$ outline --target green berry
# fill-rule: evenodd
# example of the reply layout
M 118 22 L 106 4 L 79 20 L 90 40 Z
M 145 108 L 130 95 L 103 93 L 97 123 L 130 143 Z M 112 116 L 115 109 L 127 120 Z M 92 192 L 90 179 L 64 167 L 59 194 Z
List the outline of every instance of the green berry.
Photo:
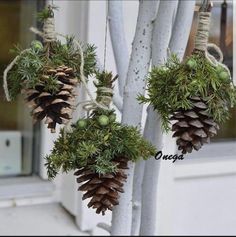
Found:
M 62 46 L 64 50 L 68 50 L 68 48 L 67 44 L 65 44 Z
M 31 46 L 34 50 L 38 50 L 39 51 L 43 49 L 43 46 L 41 42 L 37 40 L 35 40 L 31 42 Z
M 98 119 L 98 121 L 101 126 L 105 126 L 109 124 L 109 118 L 105 115 L 100 115 Z
M 197 85 L 198 83 L 198 81 L 196 79 L 192 81 L 191 84 L 193 85 Z
M 111 114 L 109 117 L 109 118 L 111 122 L 115 122 L 116 120 L 116 115 L 115 114 Z
M 161 68 L 164 72 L 169 70 L 168 69 L 166 66 L 162 66 Z
M 197 65 L 197 62 L 193 59 L 189 59 L 186 64 L 187 65 L 189 69 L 196 69 Z
M 223 70 L 224 72 L 224 68 L 221 66 L 217 66 L 216 69 L 216 71 L 219 75 Z
M 229 74 L 225 71 L 221 71 L 219 74 L 219 78 L 224 81 L 228 80 L 229 78 Z
M 78 126 L 81 128 L 85 128 L 87 125 L 87 121 L 84 119 L 80 119 L 78 122 Z

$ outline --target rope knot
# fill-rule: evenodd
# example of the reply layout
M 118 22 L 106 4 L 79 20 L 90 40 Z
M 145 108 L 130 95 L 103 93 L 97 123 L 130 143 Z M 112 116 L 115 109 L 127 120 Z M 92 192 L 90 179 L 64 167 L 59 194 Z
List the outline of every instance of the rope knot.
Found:
M 209 35 L 210 21 L 211 13 L 209 12 L 199 12 L 199 21 L 196 35 L 195 44 L 195 49 L 202 51 L 206 51 L 207 49 L 208 39 Z
M 111 88 L 105 87 L 98 87 L 97 90 L 97 96 L 96 101 L 106 107 L 109 108 L 110 104 L 112 101 L 113 94 L 113 90 Z
M 55 23 L 55 19 L 52 17 L 45 19 L 43 26 L 43 38 L 44 42 L 51 42 L 56 41 Z
M 220 66 L 224 68 L 226 70 L 230 77 L 231 77 L 230 71 L 226 65 L 222 63 L 223 61 L 223 54 L 221 50 L 217 45 L 212 43 L 208 43 L 209 33 L 210 26 L 210 22 L 211 12 L 207 12 L 201 11 L 199 13 L 199 19 L 197 31 L 195 41 L 195 49 L 201 51 L 203 51 L 207 60 L 211 63 L 211 65 L 215 67 Z M 218 60 L 207 50 L 209 49 L 213 49 L 218 54 L 219 58 Z

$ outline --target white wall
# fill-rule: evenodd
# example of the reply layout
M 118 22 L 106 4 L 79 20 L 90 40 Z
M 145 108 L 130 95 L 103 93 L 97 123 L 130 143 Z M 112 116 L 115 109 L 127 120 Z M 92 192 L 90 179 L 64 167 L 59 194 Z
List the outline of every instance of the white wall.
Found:
M 169 170 L 161 169 L 159 188 L 158 218 L 159 220 L 158 227 L 158 233 L 162 234 L 177 235 L 236 235 L 236 214 L 235 216 L 236 208 L 235 202 L 236 192 L 236 142 L 229 142 L 227 143 L 213 143 L 203 148 L 190 156 L 186 156 L 184 160 L 171 165 Z

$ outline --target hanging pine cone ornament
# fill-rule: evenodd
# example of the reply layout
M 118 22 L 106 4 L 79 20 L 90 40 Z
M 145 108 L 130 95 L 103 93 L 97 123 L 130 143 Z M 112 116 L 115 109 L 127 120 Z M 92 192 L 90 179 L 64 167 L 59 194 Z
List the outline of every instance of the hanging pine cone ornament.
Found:
M 25 95 L 25 99 L 29 107 L 32 108 L 32 114 L 34 121 L 39 121 L 46 117 L 45 122 L 51 130 L 51 132 L 55 132 L 56 124 L 66 124 L 72 117 L 72 113 L 74 108 L 75 94 L 74 90 L 78 82 L 77 78 L 75 78 L 75 74 L 72 68 L 65 66 L 60 66 L 55 69 L 51 68 L 47 69 L 44 75 L 42 75 L 42 81 L 40 84 L 36 85 L 34 89 L 25 89 L 21 92 Z M 50 80 L 50 77 L 54 78 L 56 84 L 57 90 L 53 91 L 50 91 L 45 88 L 45 81 Z
M 181 109 L 174 113 L 170 118 L 170 120 L 175 120 L 175 122 L 172 126 L 172 131 L 174 132 L 173 136 L 178 138 L 176 142 L 179 150 L 181 150 L 183 154 L 191 153 L 193 149 L 198 150 L 201 148 L 204 143 L 209 143 L 211 137 L 215 136 L 219 127 L 217 123 L 210 117 L 207 111 L 208 105 L 199 97 L 196 96 L 189 99 L 192 103 L 192 109 L 187 110 Z
M 78 190 L 85 192 L 82 198 L 83 200 L 91 198 L 87 206 L 96 209 L 96 213 L 99 214 L 105 215 L 105 212 L 108 210 L 112 211 L 113 207 L 119 204 L 119 193 L 124 193 L 123 186 L 128 176 L 125 174 L 125 170 L 128 169 L 128 158 L 120 156 L 113 159 L 113 164 L 116 168 L 116 173 L 112 172 L 105 174 L 99 174 L 93 171 L 88 167 L 82 168 L 76 171 L 74 175 L 78 176 L 77 181 L 79 184 L 85 182 L 85 183 L 80 186 Z
M 191 56 L 188 57 L 181 63 L 176 55 L 172 55 L 163 66 L 153 68 L 149 75 L 147 87 L 148 97 L 139 96 L 139 100 L 144 103 L 150 103 L 153 107 L 161 116 L 163 129 L 167 131 L 171 129 L 173 132 L 173 137 L 177 138 L 176 142 L 179 150 L 184 154 L 190 153 L 194 150 L 199 150 L 204 143 L 209 143 L 211 138 L 216 135 L 219 128 L 219 124 L 230 118 L 229 108 L 236 105 L 236 88 L 231 78 L 229 70 L 222 62 L 222 55 L 220 49 L 215 45 L 211 45 L 219 54 L 220 58 L 218 62 L 207 50 L 208 46 L 208 38 L 210 19 L 209 6 L 199 12 L 199 23 L 195 43 L 195 47 Z
M 104 215 L 107 210 L 112 210 L 114 206 L 118 205 L 120 195 L 124 192 L 123 187 L 127 177 L 126 172 L 128 168 L 128 162 L 131 161 L 135 162 L 140 158 L 146 159 L 155 155 L 156 150 L 149 142 L 145 141 L 139 131 L 135 127 L 123 125 L 116 121 L 116 116 L 113 110 L 109 109 L 112 97 L 112 84 L 114 80 L 111 73 L 104 72 L 96 74 L 98 82 L 94 84 L 97 88 L 96 104 L 92 103 L 85 107 L 91 112 L 88 118 L 79 119 L 72 127 L 71 131 L 67 133 L 62 129 L 59 137 L 55 144 L 51 154 L 46 157 L 47 163 L 48 174 L 50 178 L 54 178 L 61 168 L 65 172 L 72 170 L 76 170 L 74 173 L 80 186 L 78 190 L 83 192 L 83 200 L 88 199 L 88 207 L 96 209 L 96 213 Z
M 66 124 L 71 119 L 74 108 L 75 100 L 75 90 L 77 86 L 81 81 L 80 69 L 81 61 L 81 52 L 75 44 L 74 38 L 67 36 L 65 45 L 57 40 L 56 36 L 53 13 L 54 7 L 50 6 L 38 14 L 39 20 L 43 22 L 43 32 L 39 35 L 43 37 L 43 43 L 36 40 L 32 41 L 30 48 L 23 50 L 16 48 L 16 52 L 18 55 L 12 63 L 6 70 L 4 74 L 5 82 L 4 87 L 7 100 L 15 99 L 17 95 L 21 93 L 24 97 L 27 104 L 31 110 L 31 114 L 35 123 L 44 119 L 51 132 L 56 132 L 56 124 Z M 87 76 L 94 73 L 96 64 L 95 56 L 95 46 L 88 45 L 83 49 L 84 63 L 84 74 Z

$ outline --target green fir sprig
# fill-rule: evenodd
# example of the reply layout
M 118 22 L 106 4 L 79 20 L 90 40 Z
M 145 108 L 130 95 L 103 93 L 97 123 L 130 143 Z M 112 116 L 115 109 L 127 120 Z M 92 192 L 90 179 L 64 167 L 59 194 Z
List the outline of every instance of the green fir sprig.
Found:
M 71 132 L 65 135 L 64 129 L 62 129 L 59 137 L 56 141 L 51 154 L 46 157 L 48 174 L 49 178 L 54 178 L 61 168 L 63 172 L 67 172 L 71 170 L 75 170 L 82 167 L 88 166 L 97 173 L 104 174 L 112 172 L 116 172 L 116 165 L 112 162 L 116 156 L 123 156 L 134 162 L 141 158 L 146 159 L 155 155 L 155 149 L 153 146 L 143 139 L 137 128 L 120 124 L 116 122 L 111 122 L 111 119 L 114 115 L 114 111 L 109 111 L 107 115 L 110 123 L 105 126 L 99 123 L 99 116 L 103 116 L 105 114 L 99 115 L 97 112 L 95 116 L 90 118 L 81 120 L 74 124 Z
M 73 36 L 67 36 L 65 44 L 58 40 L 47 41 L 42 44 L 41 42 L 36 40 L 32 41 L 30 47 L 24 51 L 18 46 L 12 50 L 19 57 L 13 67 L 8 73 L 8 88 L 11 99 L 15 99 L 18 94 L 20 94 L 22 89 L 34 89 L 35 86 L 43 84 L 47 92 L 56 92 L 59 90 L 56 76 L 55 78 L 51 77 L 49 79 L 45 80 L 44 76 L 49 68 L 55 69 L 59 66 L 66 66 L 73 69 L 74 74 L 78 81 L 79 84 L 80 80 L 80 76 L 81 54 L 80 50 L 76 44 Z M 84 68 L 83 68 L 85 77 L 95 73 L 96 69 L 96 49 L 94 45 L 87 44 L 82 46 L 84 61 Z M 44 23 L 46 23 L 46 19 L 54 17 L 54 10 L 58 8 L 50 5 L 40 12 L 38 14 L 38 19 Z
M 208 107 L 209 116 L 213 118 L 217 123 L 221 123 L 230 117 L 229 108 L 236 105 L 236 88 L 232 81 L 230 76 L 226 70 L 221 66 L 215 67 L 207 60 L 202 52 L 195 53 L 189 57 L 182 64 L 179 60 L 176 55 L 172 55 L 162 67 L 154 67 L 151 71 L 148 77 L 147 88 L 147 97 L 140 95 L 138 98 L 141 103 L 150 103 L 161 116 L 163 129 L 167 132 L 170 128 L 170 123 L 169 118 L 172 113 L 181 109 L 187 110 L 193 107 L 192 103 L 190 99 L 193 96 L 199 96 L 205 100 Z
M 54 68 L 61 65 L 65 65 L 74 69 L 75 75 L 78 79 L 78 82 L 80 82 L 80 71 L 81 57 L 79 49 L 76 48 L 73 42 L 74 38 L 68 36 L 65 45 L 59 41 L 52 42 L 50 45 L 50 54 L 48 58 L 46 55 L 47 47 L 43 46 L 39 41 L 34 41 L 31 43 L 31 47 L 22 53 L 22 49 L 17 47 L 15 50 L 16 54 L 20 55 L 20 56 L 13 68 L 12 68 L 8 74 L 8 82 L 9 92 L 12 99 L 15 99 L 18 94 L 20 94 L 22 88 L 33 88 L 37 85 L 42 83 L 42 76 L 45 70 L 50 67 Z M 96 67 L 96 56 L 95 49 L 96 49 L 94 45 L 87 44 L 83 47 L 84 61 L 85 61 L 84 68 L 84 73 L 86 77 L 90 75 L 95 73 Z M 50 91 L 54 91 L 58 89 L 57 87 L 56 78 L 50 78 L 51 80 L 44 81 L 46 90 L 47 89 Z
M 58 8 L 59 7 L 52 5 L 48 5 L 50 6 L 45 7 L 42 11 L 37 14 L 37 19 L 41 22 L 42 22 L 49 18 L 53 18 L 54 16 L 54 10 L 57 10 Z
M 95 172 L 99 174 L 105 174 L 117 171 L 117 164 L 113 162 L 116 157 L 124 157 L 128 160 L 134 162 L 141 158 L 146 159 L 155 155 L 156 151 L 155 147 L 153 146 L 143 138 L 140 132 L 136 127 L 124 125 L 116 121 L 116 116 L 114 110 L 107 109 L 95 108 L 88 118 L 79 119 L 77 122 L 72 125 L 71 131 L 66 133 L 64 129 L 61 130 L 59 138 L 55 141 L 53 150 L 46 158 L 46 164 L 49 178 L 54 178 L 61 169 L 66 172 L 84 167 L 88 167 Z M 111 73 L 104 72 L 96 74 L 98 80 L 95 84 L 97 88 L 97 102 L 102 100 L 103 96 L 108 94 L 103 95 L 100 89 L 101 87 L 112 88 L 112 83 L 117 77 L 113 78 Z

